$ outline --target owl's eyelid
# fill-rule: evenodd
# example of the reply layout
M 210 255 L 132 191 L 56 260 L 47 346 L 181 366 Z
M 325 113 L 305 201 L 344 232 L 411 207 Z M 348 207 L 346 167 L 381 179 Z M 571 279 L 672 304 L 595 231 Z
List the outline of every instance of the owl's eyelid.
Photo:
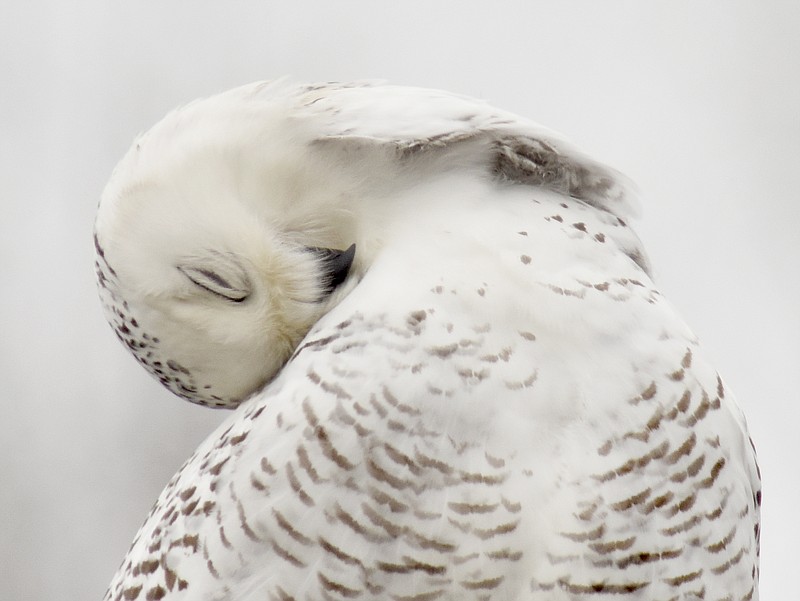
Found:
M 230 301 L 238 303 L 244 301 L 250 296 L 252 289 L 249 279 L 244 269 L 235 257 L 220 253 L 211 252 L 201 257 L 194 257 L 187 259 L 177 266 L 178 270 L 197 286 L 213 294 Z

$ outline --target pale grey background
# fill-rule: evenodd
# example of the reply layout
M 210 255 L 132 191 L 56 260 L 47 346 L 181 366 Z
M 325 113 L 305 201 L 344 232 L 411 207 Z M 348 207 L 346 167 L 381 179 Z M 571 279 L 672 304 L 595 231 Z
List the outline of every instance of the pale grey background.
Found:
M 103 321 L 94 288 L 90 236 L 96 202 L 109 173 L 134 136 L 175 105 L 249 81 L 288 74 L 302 80 L 370 78 L 447 89 L 487 99 L 564 132 L 587 151 L 626 172 L 642 187 L 644 212 L 637 228 L 650 252 L 661 288 L 698 332 L 746 411 L 765 475 L 762 598 L 788 598 L 796 595 L 800 489 L 800 318 L 798 314 L 800 240 L 797 174 L 800 170 L 800 5 L 796 2 L 627 1 L 501 2 L 374 1 L 276 2 L 37 1 L 5 2 L 0 10 L 0 303 L 0 452 L 0 598 L 37 600 L 99 599 L 139 525 L 164 483 L 223 414 L 187 405 L 159 388 L 127 355 Z

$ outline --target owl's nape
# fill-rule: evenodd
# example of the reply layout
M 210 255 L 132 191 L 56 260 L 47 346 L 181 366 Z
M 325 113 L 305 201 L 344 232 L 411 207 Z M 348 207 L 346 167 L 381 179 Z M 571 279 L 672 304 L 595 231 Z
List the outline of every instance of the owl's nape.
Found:
M 96 247 L 100 292 L 116 333 L 141 364 L 171 390 L 192 402 L 235 409 L 166 486 L 107 591 L 106 600 L 276 599 L 405 601 L 603 599 L 758 600 L 761 481 L 743 417 L 699 342 L 652 282 L 643 246 L 630 226 L 635 201 L 626 178 L 581 153 L 556 133 L 489 105 L 443 92 L 366 83 L 301 85 L 284 82 L 252 84 L 178 109 L 141 138 L 115 171 L 98 211 Z

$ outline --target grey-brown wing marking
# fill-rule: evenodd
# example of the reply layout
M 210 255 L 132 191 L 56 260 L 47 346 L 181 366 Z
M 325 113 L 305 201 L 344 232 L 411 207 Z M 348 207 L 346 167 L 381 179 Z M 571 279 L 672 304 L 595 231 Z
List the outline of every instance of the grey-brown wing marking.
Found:
M 552 578 L 536 579 L 533 587 L 543 591 L 562 590 L 576 596 L 594 593 L 621 595 L 642 592 L 641 598 L 716 599 L 750 600 L 757 596 L 761 493 L 759 475 L 751 448 L 739 448 L 738 425 L 725 405 L 726 391 L 719 377 L 700 377 L 692 370 L 693 352 L 690 348 L 658 382 L 652 381 L 628 401 L 634 419 L 626 418 L 626 429 L 615 432 L 590 452 L 602 461 L 586 482 L 577 485 L 583 494 L 573 513 L 570 525 L 559 533 L 562 540 L 559 551 L 547 557 L 554 569 Z M 580 576 L 575 564 L 589 566 L 585 576 Z
M 361 147 L 374 151 L 376 145 L 387 144 L 397 149 L 400 159 L 450 151 L 452 162 L 475 160 L 476 148 L 483 146 L 484 168 L 504 180 L 543 188 L 562 193 L 626 219 L 635 211 L 636 195 L 635 186 L 622 174 L 586 156 L 560 135 L 531 121 L 490 106 L 481 101 L 440 91 L 389 86 L 371 86 L 368 82 L 355 86 L 328 85 L 305 91 L 309 111 L 326 116 L 324 134 L 317 141 L 322 144 L 339 143 L 351 148 Z M 459 153 L 459 146 L 469 149 Z
M 257 590 L 261 598 L 288 599 L 479 599 L 515 583 L 506 574 L 525 554 L 517 530 L 521 520 L 522 501 L 505 489 L 513 474 L 505 458 L 489 455 L 482 443 L 460 440 L 458 435 L 435 427 L 419 407 L 419 395 L 390 380 L 371 389 L 364 388 L 363 352 L 390 358 L 399 373 L 420 372 L 425 366 L 403 362 L 415 336 L 435 319 L 420 309 L 398 324 L 355 315 L 309 341 L 293 362 L 302 372 L 302 386 L 295 392 L 291 377 L 271 396 L 248 406 L 190 461 L 162 495 L 119 578 L 109 591 L 107 599 L 191 599 L 197 591 L 225 599 L 244 599 Z M 470 341 L 462 336 L 456 345 L 431 346 L 423 353 L 433 365 L 449 365 L 451 359 L 479 350 L 481 335 L 473 332 Z M 479 384 L 480 372 L 445 373 L 426 394 L 443 400 L 454 397 L 448 379 Z
M 520 331 L 518 346 L 494 348 L 489 324 L 468 329 L 450 323 L 445 316 L 422 309 L 409 312 L 403 320 L 355 315 L 310 337 L 288 368 L 298 369 L 268 397 L 251 404 L 194 457 L 163 495 L 136 547 L 140 553 L 125 568 L 126 589 L 111 589 L 108 599 L 192 599 L 194 591 L 213 591 L 223 599 L 365 599 L 546 599 L 557 593 L 567 598 L 693 599 L 722 597 L 720 591 L 734 582 L 750 583 L 734 599 L 753 598 L 753 552 L 757 534 L 759 492 L 743 486 L 742 461 L 714 432 L 734 425 L 725 415 L 725 390 L 716 376 L 697 366 L 691 347 L 676 355 L 659 381 L 651 381 L 623 404 L 630 410 L 625 429 L 600 435 L 594 447 L 581 451 L 587 429 L 574 440 L 560 435 L 561 449 L 527 457 L 521 440 L 518 451 L 480 439 L 453 424 L 446 430 L 420 405 L 420 386 L 401 376 L 415 373 L 425 388 L 425 405 L 463 402 L 489 378 L 499 378 L 510 397 L 532 395 L 548 378 L 534 368 L 519 373 L 527 347 L 536 347 L 536 335 Z M 571 454 L 570 445 L 585 455 L 586 471 L 568 465 L 554 480 L 541 467 Z M 399 376 L 365 388 L 366 365 L 381 372 L 384 360 Z M 514 438 L 513 429 L 496 434 Z M 365 363 L 365 355 L 381 358 Z
M 502 130 L 476 130 L 452 132 L 420 139 L 382 141 L 355 135 L 331 136 L 318 140 L 319 145 L 339 145 L 343 153 L 374 152 L 376 146 L 390 145 L 395 148 L 399 159 L 425 161 L 433 154 L 450 153 L 438 159 L 436 164 L 445 167 L 448 160 L 456 164 L 462 155 L 475 156 L 474 150 L 481 147 L 484 158 L 483 168 L 503 181 L 533 186 L 564 194 L 616 215 L 629 216 L 635 196 L 633 186 L 622 174 L 582 156 L 578 152 L 565 149 L 556 142 L 524 133 L 516 134 Z M 459 146 L 465 146 L 463 154 Z

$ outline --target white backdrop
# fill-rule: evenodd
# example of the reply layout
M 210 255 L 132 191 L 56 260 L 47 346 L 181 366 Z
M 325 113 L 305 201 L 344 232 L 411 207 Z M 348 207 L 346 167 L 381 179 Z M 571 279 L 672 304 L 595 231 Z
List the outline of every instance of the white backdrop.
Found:
M 249 81 L 287 75 L 307 81 L 367 78 L 446 89 L 484 98 L 565 133 L 587 151 L 633 177 L 643 192 L 643 216 L 637 227 L 650 253 L 661 288 L 700 335 L 747 414 L 760 456 L 765 483 L 762 572 L 762 598 L 785 598 L 796 582 L 800 487 L 800 277 L 800 209 L 797 180 L 800 165 L 800 6 L 797 2 L 587 0 L 544 3 L 411 0 L 390 3 L 371 0 L 278 2 L 237 0 L 226 2 L 30 0 L 4 3 L 0 11 L 0 343 L 0 599 L 46 601 L 99 598 L 160 488 L 223 414 L 188 405 L 163 390 L 133 362 L 104 323 L 94 289 L 91 249 L 92 218 L 104 181 L 135 135 L 177 104 Z

